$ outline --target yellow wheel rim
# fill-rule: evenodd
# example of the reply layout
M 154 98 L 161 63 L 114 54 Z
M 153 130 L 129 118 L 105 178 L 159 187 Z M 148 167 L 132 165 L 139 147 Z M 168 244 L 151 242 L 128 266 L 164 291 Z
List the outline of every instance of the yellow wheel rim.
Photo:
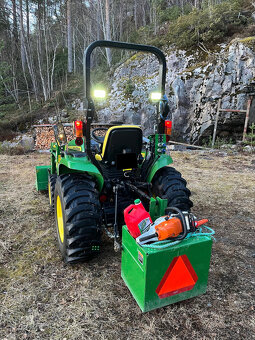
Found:
M 57 212 L 57 217 L 58 231 L 61 242 L 63 243 L 64 239 L 64 228 L 63 215 L 62 210 L 61 201 L 59 196 L 57 196 L 57 209 L 56 214 Z
M 48 191 L 49 197 L 50 205 L 52 205 L 51 194 L 50 182 L 48 182 Z

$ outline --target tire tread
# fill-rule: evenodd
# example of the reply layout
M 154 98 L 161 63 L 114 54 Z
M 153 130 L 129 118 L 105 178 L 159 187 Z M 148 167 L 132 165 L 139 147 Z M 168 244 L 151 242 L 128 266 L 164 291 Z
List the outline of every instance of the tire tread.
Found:
M 183 179 L 181 173 L 172 167 L 164 167 L 157 172 L 152 182 L 153 186 L 153 190 L 155 194 L 163 198 L 168 200 L 168 206 L 173 206 L 178 208 L 184 211 L 190 211 L 193 205 L 192 201 L 190 200 L 191 192 L 186 186 L 187 183 L 185 179 Z

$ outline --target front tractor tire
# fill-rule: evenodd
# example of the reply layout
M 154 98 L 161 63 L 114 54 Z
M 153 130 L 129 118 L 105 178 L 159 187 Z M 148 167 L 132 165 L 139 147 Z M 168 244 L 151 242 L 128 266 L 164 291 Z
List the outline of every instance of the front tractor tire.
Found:
M 49 199 L 50 211 L 53 212 L 54 212 L 54 196 L 55 186 L 57 178 L 57 175 L 55 174 L 49 174 L 48 177 L 48 191 Z
M 191 192 L 186 186 L 187 182 L 182 178 L 181 173 L 176 170 L 175 168 L 171 167 L 163 167 L 162 169 L 158 170 L 154 177 L 152 182 L 153 188 L 152 188 L 154 195 L 155 195 L 168 200 L 168 207 L 176 207 L 183 211 L 190 211 L 193 205 L 192 201 L 190 199 Z
M 101 209 L 99 199 L 99 194 L 96 188 L 96 184 L 92 177 L 88 175 L 78 174 L 65 174 L 57 177 L 54 194 L 55 214 L 58 244 L 61 253 L 65 263 L 73 263 L 82 262 L 96 255 L 99 251 L 101 235 L 100 225 L 101 223 Z

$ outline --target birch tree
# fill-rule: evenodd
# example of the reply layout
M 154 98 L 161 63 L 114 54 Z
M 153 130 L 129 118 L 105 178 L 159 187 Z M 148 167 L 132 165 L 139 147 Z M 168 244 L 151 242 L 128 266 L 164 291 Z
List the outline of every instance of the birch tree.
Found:
M 71 73 L 73 72 L 73 56 L 72 51 L 73 47 L 73 43 L 72 24 L 72 0 L 67 0 L 67 39 L 68 57 L 68 72 Z

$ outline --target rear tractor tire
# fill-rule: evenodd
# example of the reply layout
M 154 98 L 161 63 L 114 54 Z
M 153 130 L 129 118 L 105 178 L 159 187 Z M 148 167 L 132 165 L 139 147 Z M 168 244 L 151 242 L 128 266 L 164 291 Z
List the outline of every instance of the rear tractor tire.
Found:
M 193 205 L 192 201 L 190 199 L 191 192 L 186 186 L 187 182 L 182 178 L 181 173 L 176 170 L 175 168 L 171 167 L 163 167 L 162 169 L 158 170 L 154 177 L 152 182 L 153 186 L 153 192 L 155 195 L 168 200 L 168 207 L 173 206 L 171 207 L 176 207 L 183 211 L 190 211 Z
M 100 224 L 101 226 L 101 208 L 99 200 L 99 194 L 96 188 L 96 184 L 92 177 L 88 175 L 78 174 L 67 174 L 58 176 L 56 181 L 54 197 L 55 207 L 55 216 L 58 242 L 59 248 L 65 263 L 73 263 L 82 262 L 91 258 L 99 252 L 101 233 Z

